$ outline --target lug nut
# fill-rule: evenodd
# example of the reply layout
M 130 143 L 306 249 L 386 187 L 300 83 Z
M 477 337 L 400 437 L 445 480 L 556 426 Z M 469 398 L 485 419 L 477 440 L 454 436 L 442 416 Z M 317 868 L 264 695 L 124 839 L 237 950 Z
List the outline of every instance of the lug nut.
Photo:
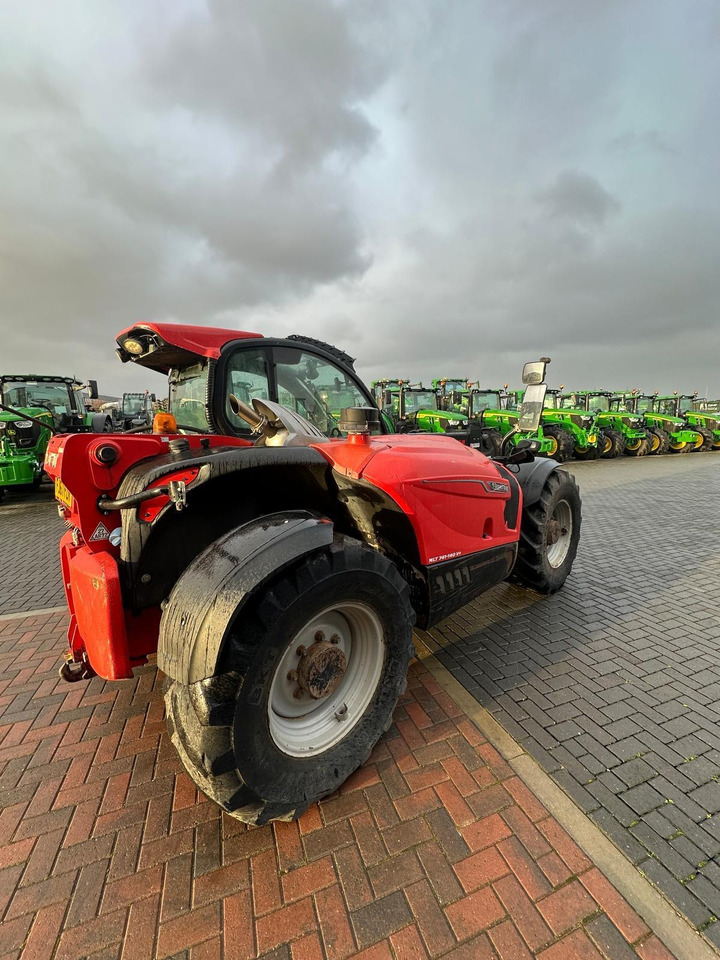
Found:
M 293 698 L 298 700 L 302 698 L 303 694 L 303 693 L 302 689 L 298 686 L 293 693 Z
M 305 646 L 301 644 L 297 647 L 296 652 L 297 656 L 303 656 L 306 651 L 306 650 Z
M 315 642 L 322 642 L 325 638 L 324 632 L 320 630 L 318 630 L 315 635 L 314 640 L 315 638 Z
M 293 669 L 289 671 L 287 675 L 287 679 L 292 682 L 297 681 L 298 675 L 298 671 Z
M 330 638 L 330 643 L 333 644 L 338 644 L 340 640 L 340 638 L 338 634 L 333 634 Z

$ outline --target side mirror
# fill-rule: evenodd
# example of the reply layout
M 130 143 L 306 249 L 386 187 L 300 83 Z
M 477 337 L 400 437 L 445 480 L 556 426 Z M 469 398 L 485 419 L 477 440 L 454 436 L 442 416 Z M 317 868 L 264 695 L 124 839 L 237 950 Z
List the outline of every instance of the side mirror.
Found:
M 546 383 L 530 384 L 525 391 L 523 400 L 520 406 L 518 427 L 521 431 L 534 432 L 538 429 L 542 414 L 547 388 Z
M 384 390 L 382 394 L 382 401 L 384 407 L 391 407 L 393 402 L 393 392 L 389 390 Z
M 550 362 L 549 358 L 542 358 L 538 361 L 530 362 L 524 364 L 522 374 L 522 382 L 526 385 L 535 385 L 540 384 L 544 381 L 546 366 Z
M 90 399 L 98 399 L 98 386 L 96 380 L 88 380 L 88 385 L 90 392 Z

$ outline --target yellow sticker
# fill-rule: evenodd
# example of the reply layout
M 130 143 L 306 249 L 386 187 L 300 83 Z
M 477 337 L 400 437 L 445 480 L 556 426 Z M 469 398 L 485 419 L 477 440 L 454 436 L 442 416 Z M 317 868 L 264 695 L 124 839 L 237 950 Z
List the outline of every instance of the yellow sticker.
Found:
M 55 480 L 55 498 L 67 506 L 71 508 L 73 507 L 73 496 L 67 488 L 58 477 Z

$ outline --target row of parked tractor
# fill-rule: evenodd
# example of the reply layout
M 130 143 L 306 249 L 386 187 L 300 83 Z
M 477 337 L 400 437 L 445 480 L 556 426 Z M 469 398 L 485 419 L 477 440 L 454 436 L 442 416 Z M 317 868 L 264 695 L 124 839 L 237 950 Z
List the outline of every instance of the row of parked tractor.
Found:
M 127 393 L 118 401 L 99 404 L 97 381 L 81 382 L 72 377 L 12 374 L 0 376 L 0 501 L 4 498 L 6 489 L 36 487 L 41 483 L 46 449 L 52 433 L 115 433 L 147 428 L 151 424 L 156 402 L 155 395 L 147 392 Z
M 524 422 L 522 409 L 524 390 L 484 389 L 479 383 L 463 379 L 437 378 L 429 388 L 403 379 L 383 379 L 372 382 L 373 394 L 378 405 L 397 432 L 447 433 L 491 456 L 505 455 L 519 444 L 530 442 L 535 453 L 560 462 L 626 456 L 636 457 L 696 451 L 720 450 L 720 401 L 703 398 L 696 394 L 646 394 L 639 390 L 619 391 L 547 389 L 538 427 Z

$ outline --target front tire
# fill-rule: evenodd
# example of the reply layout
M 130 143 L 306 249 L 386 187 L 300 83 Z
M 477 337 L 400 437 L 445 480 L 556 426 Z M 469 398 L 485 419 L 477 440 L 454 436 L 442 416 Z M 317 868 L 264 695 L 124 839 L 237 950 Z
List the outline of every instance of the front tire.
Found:
M 625 447 L 625 442 L 624 435 L 619 431 L 609 428 L 604 430 L 601 436 L 601 458 L 608 459 L 619 457 L 623 452 Z
M 555 424 L 546 425 L 548 426 L 543 425 L 543 434 L 552 440 L 552 445 L 551 449 L 548 453 L 539 455 L 556 460 L 559 464 L 565 462 L 573 457 L 575 444 L 572 434 L 563 428 Z
M 693 452 L 707 451 L 712 449 L 713 445 L 713 436 L 712 432 L 704 428 L 694 426 L 693 429 L 700 435 L 702 439 L 697 441 L 692 448 Z
M 634 438 L 626 440 L 624 453 L 628 456 L 637 457 L 647 456 L 651 448 L 651 438 L 649 434 L 642 438 Z
M 237 629 L 232 630 L 213 678 L 188 685 L 172 681 L 166 694 L 169 733 L 190 776 L 202 791 L 233 816 L 252 824 L 299 817 L 312 803 L 337 789 L 367 758 L 382 734 L 389 728 L 396 703 L 406 686 L 407 667 L 413 654 L 412 631 L 415 616 L 409 600 L 409 588 L 390 561 L 357 541 L 339 535 L 331 546 L 303 557 L 279 576 L 268 579 L 242 613 Z
M 562 587 L 570 572 L 575 558 L 579 542 L 581 521 L 581 503 L 578 486 L 574 478 L 564 470 L 556 470 L 547 476 L 540 499 L 523 510 L 517 559 L 513 574 L 522 584 L 544 594 L 554 593 Z
M 649 453 L 651 455 L 663 455 L 667 453 L 669 449 L 670 441 L 669 435 L 660 428 L 652 428 L 650 432 L 650 439 L 651 443 Z

